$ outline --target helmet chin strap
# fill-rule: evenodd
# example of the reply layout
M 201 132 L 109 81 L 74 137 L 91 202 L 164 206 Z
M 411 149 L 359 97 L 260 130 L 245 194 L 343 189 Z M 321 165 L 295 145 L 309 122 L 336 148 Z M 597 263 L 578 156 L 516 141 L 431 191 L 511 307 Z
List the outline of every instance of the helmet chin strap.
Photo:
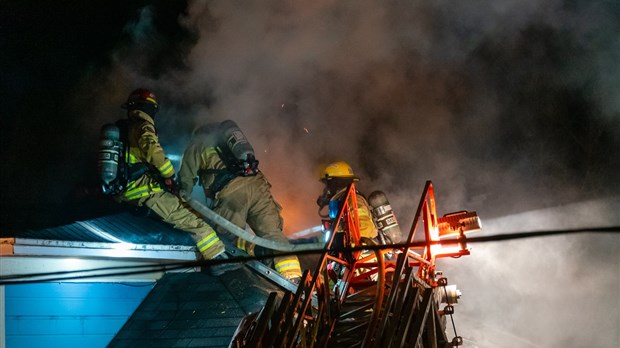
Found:
M 322 194 L 317 198 L 317 205 L 320 207 L 318 208 L 322 208 L 328 204 L 330 200 L 333 195 L 329 187 L 325 187 Z

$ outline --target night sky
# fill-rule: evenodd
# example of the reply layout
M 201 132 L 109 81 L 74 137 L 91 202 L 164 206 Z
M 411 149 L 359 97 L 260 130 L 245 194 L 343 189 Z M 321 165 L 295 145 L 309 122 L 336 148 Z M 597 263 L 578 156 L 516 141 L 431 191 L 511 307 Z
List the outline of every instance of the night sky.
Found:
M 96 155 L 100 122 L 94 119 L 102 102 L 108 102 L 104 72 L 113 62 L 113 53 L 132 41 L 126 25 L 136 20 L 137 12 L 146 2 L 73 1 L 44 3 L 36 1 L 3 1 L 0 13 L 0 49 L 2 124 L 1 131 L 3 164 L 1 189 L 3 198 L 1 216 L 2 232 L 55 225 L 103 214 L 116 208 L 93 194 L 96 187 Z M 172 26 L 166 20 L 174 24 L 179 11 L 183 11 L 184 3 L 160 7 L 172 15 L 161 23 L 166 27 Z M 114 105 L 119 106 L 133 88 L 127 85 L 120 88 Z M 122 109 L 112 109 L 110 121 L 123 116 Z
M 130 91 L 138 87 L 150 88 L 160 99 L 161 111 L 156 120 L 162 145 L 170 155 L 180 155 L 193 128 L 207 121 L 236 120 L 255 147 L 262 169 L 272 183 L 274 195 L 284 208 L 285 228 L 289 233 L 318 224 L 315 201 L 322 187 L 317 179 L 320 165 L 339 159 L 351 163 L 363 191 L 384 190 L 407 231 L 426 180 L 433 180 L 439 214 L 462 210 L 477 210 L 489 233 L 620 224 L 620 2 L 613 0 L 441 1 L 222 1 L 216 2 L 122 1 L 3 1 L 0 5 L 0 67 L 2 164 L 0 230 L 3 236 L 115 212 L 120 208 L 97 194 L 96 154 L 100 126 L 124 116 L 121 106 Z M 465 260 L 447 265 L 455 280 L 467 278 L 461 322 L 478 333 L 466 336 L 471 347 L 520 347 L 617 347 L 620 342 L 620 275 L 619 238 L 613 235 L 552 239 L 553 249 L 542 240 L 506 245 L 483 245 Z M 556 314 L 563 317 L 562 325 L 551 326 Z M 576 310 L 559 310 L 578 302 L 582 304 Z M 566 274 L 568 278 L 550 279 L 555 274 Z

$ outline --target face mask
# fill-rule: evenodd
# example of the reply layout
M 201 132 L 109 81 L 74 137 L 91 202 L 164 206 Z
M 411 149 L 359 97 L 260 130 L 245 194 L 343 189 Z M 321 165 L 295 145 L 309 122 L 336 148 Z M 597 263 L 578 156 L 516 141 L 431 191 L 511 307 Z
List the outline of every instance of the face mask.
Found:
M 318 197 L 316 202 L 319 207 L 320 208 L 321 208 L 327 205 L 333 195 L 329 188 L 327 187 L 325 187 L 322 194 Z

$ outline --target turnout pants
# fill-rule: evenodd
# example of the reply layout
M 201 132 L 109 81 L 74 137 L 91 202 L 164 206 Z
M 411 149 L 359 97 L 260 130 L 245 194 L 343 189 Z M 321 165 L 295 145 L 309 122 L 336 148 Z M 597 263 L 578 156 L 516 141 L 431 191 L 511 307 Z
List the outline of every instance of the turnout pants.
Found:
M 241 228 L 245 229 L 247 223 L 256 235 L 262 238 L 285 244 L 290 243 L 283 233 L 283 220 L 281 216 L 281 207 L 271 195 L 271 186 L 261 172 L 255 176 L 235 178 L 217 193 L 213 210 L 220 215 Z M 281 257 L 275 256 L 273 260 L 273 268 L 288 279 L 299 278 L 302 274 L 298 258 L 294 256 L 285 256 Z M 253 256 L 254 246 L 246 245 L 243 240 L 237 241 L 237 237 L 218 226 L 218 233 Z

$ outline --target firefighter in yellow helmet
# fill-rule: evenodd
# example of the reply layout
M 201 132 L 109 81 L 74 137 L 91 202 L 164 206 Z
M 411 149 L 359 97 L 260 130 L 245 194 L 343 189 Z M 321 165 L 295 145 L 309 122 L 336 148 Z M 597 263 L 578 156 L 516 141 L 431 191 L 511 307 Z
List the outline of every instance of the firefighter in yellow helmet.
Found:
M 234 121 L 227 120 L 223 122 L 207 124 L 195 130 L 191 141 L 184 153 L 179 174 L 179 180 L 182 196 L 190 199 L 194 186 L 198 181 L 202 187 L 207 200 L 213 211 L 242 229 L 249 225 L 257 236 L 281 243 L 289 243 L 283 232 L 283 220 L 281 214 L 281 207 L 271 194 L 271 185 L 260 170 L 253 149 L 245 136 Z M 296 256 L 274 256 L 272 267 L 284 277 L 297 283 L 302 274 L 299 261 Z M 272 255 L 272 251 L 255 245 L 233 235 L 221 227 L 216 227 L 221 236 L 225 237 L 248 254 L 257 256 Z
M 120 193 L 114 197 L 117 201 L 140 207 L 146 206 L 163 220 L 177 228 L 190 233 L 195 242 L 201 256 L 206 260 L 226 258 L 224 245 L 214 230 L 207 223 L 185 207 L 178 196 L 178 188 L 174 179 L 175 172 L 172 163 L 166 156 L 159 142 L 155 125 L 154 118 L 160 108 L 156 96 L 147 89 L 140 88 L 131 92 L 126 103 L 121 106 L 127 110 L 127 118 L 116 123 L 120 130 L 121 138 L 125 144 L 125 157 L 127 182 Z M 213 274 L 217 275 L 240 266 L 232 264 L 222 264 L 210 269 Z
M 343 161 L 338 161 L 326 165 L 321 171 L 319 180 L 325 184 L 322 194 L 317 199 L 317 204 L 319 207 L 319 215 L 323 220 L 324 226 L 332 227 L 336 217 L 337 211 L 334 211 L 334 205 L 339 211 L 347 195 L 349 186 L 353 183 L 358 182 L 359 178 L 355 176 L 350 165 Z M 359 220 L 359 228 L 361 244 L 377 244 L 378 231 L 373 221 L 369 204 L 365 196 L 360 193 L 356 188 L 357 213 Z M 328 263 L 327 268 L 330 279 L 330 284 L 332 284 L 341 276 L 344 269 L 338 262 L 333 261 Z M 334 234 L 333 239 L 336 246 L 343 246 L 345 239 L 344 230 L 341 225 L 338 230 L 332 231 Z
M 329 213 L 328 210 L 328 205 L 330 201 L 344 200 L 347 193 L 347 189 L 351 183 L 359 181 L 359 178 L 355 176 L 350 165 L 343 161 L 338 161 L 329 164 L 322 169 L 319 180 L 325 184 L 323 192 L 317 199 L 317 203 L 319 207 L 319 215 L 323 218 L 327 218 Z M 374 224 L 369 204 L 365 196 L 356 190 L 357 197 L 358 213 L 360 228 L 360 237 L 369 239 L 373 239 L 377 237 L 378 231 Z

